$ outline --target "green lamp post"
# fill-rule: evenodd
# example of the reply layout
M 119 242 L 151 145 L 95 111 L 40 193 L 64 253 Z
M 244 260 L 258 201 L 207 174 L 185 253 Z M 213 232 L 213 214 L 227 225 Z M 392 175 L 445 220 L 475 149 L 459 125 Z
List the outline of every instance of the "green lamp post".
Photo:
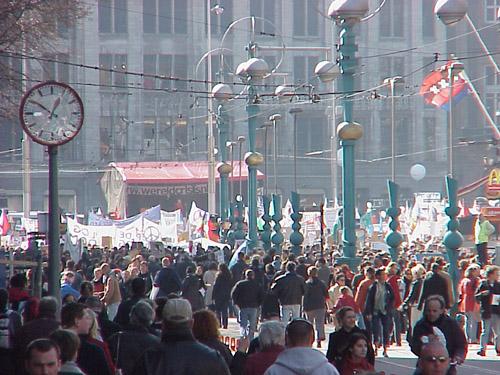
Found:
M 216 166 L 220 176 L 219 203 L 219 211 L 221 219 L 224 221 L 228 218 L 229 190 L 229 184 L 228 177 L 232 170 L 231 165 L 227 163 L 227 154 L 225 145 L 228 141 L 228 134 L 229 126 L 222 103 L 230 99 L 232 95 L 232 89 L 226 84 L 218 84 L 212 88 L 212 96 L 220 103 L 217 109 L 216 123 L 219 137 L 219 164 Z
M 353 269 L 359 264 L 360 259 L 356 257 L 355 190 L 355 157 L 354 149 L 356 141 L 363 135 L 362 125 L 352 121 L 353 103 L 345 97 L 342 101 L 344 121 L 337 128 L 337 134 L 343 151 L 342 174 L 343 208 L 343 257 L 337 261 L 347 264 Z M 341 31 L 339 35 L 340 39 L 338 50 L 338 54 L 341 77 L 339 81 L 340 91 L 348 93 L 354 90 L 354 75 L 356 67 L 355 53 L 357 49 L 353 28 L 369 10 L 369 0 L 336 0 L 331 3 L 327 14 L 340 24 Z
M 248 83 L 248 96 L 246 109 L 248 116 L 248 148 L 249 152 L 245 155 L 245 161 L 248 167 L 248 195 L 247 199 L 249 212 L 248 219 L 248 228 L 247 251 L 251 252 L 255 246 L 258 240 L 257 227 L 257 170 L 264 160 L 263 155 L 257 152 L 255 144 L 259 109 L 257 104 L 258 96 L 256 84 L 260 82 L 268 75 L 269 71 L 267 63 L 263 60 L 253 56 L 256 49 L 256 45 L 252 41 L 247 48 L 249 53 L 249 60 L 239 65 L 236 72 L 242 79 Z
M 269 213 L 270 213 L 270 207 L 271 201 L 269 196 L 265 195 L 262 197 L 263 203 L 264 214 L 262 215 L 262 219 L 264 222 L 263 229 L 261 233 L 261 239 L 263 243 L 264 250 L 269 251 L 271 247 L 271 226 L 270 221 L 271 223 L 272 218 Z
M 386 210 L 387 214 L 391 219 L 389 226 L 391 232 L 386 236 L 385 241 L 389 247 L 389 251 L 391 255 L 392 261 L 397 261 L 399 256 L 399 247 L 403 241 L 403 237 L 398 231 L 399 223 L 398 218 L 400 214 L 400 210 L 398 206 L 398 200 L 399 186 L 392 181 L 387 181 L 388 189 L 389 193 L 390 207 Z
M 277 194 L 272 194 L 272 201 L 274 212 L 272 218 L 274 222 L 273 228 L 274 232 L 271 238 L 271 240 L 274 245 L 275 253 L 280 255 L 281 251 L 281 247 L 284 240 L 284 237 L 281 231 L 281 226 L 280 222 L 282 219 L 282 211 L 281 196 Z
M 290 235 L 290 242 L 292 246 L 291 250 L 293 254 L 298 255 L 301 253 L 301 246 L 304 240 L 304 236 L 300 231 L 301 227 L 300 222 L 302 215 L 300 212 L 300 195 L 296 192 L 291 192 L 291 203 L 293 211 L 291 218 L 293 222 L 292 227 L 292 232 Z

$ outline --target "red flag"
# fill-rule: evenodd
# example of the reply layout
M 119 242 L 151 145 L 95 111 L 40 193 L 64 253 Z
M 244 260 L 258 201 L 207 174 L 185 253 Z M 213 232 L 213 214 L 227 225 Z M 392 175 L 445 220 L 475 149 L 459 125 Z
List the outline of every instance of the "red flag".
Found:
M 436 70 L 435 70 L 425 77 L 420 89 L 420 95 L 423 96 L 426 103 L 444 109 L 448 111 L 450 99 L 450 85 L 448 73 L 452 61 L 449 61 L 447 64 Z M 453 89 L 451 93 L 454 103 L 458 102 L 461 99 L 467 94 L 467 83 L 460 73 L 454 77 Z
M 8 235 L 7 234 L 10 229 L 10 226 L 7 215 L 6 210 L 2 210 L 2 213 L 0 217 L 0 232 L 2 236 Z

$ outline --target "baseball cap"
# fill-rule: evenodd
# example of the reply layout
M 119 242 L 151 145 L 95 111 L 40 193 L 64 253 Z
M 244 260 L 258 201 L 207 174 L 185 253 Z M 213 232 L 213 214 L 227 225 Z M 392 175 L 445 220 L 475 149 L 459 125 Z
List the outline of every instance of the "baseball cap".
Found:
M 180 298 L 173 299 L 169 299 L 166 303 L 163 309 L 162 314 L 163 320 L 174 323 L 183 323 L 187 322 L 192 319 L 193 316 L 190 302 L 188 300 Z

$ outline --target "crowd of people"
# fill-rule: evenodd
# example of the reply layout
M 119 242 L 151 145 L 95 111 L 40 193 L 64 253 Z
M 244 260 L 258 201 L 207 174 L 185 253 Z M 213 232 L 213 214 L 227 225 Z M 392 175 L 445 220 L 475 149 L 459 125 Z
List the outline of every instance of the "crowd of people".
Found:
M 191 254 L 180 248 L 167 247 L 163 253 L 154 255 L 146 248 L 132 252 L 128 246 L 110 249 L 94 247 L 85 249 L 79 262 L 75 263 L 66 252 L 61 263 L 61 302 L 49 296 L 34 298 L 28 287 L 33 278 L 30 272 L 12 275 L 8 289 L 0 289 L 0 374 L 211 374 L 275 375 L 280 374 L 376 374 L 376 356 L 389 357 L 389 346 L 401 346 L 405 339 L 418 359 L 416 374 L 454 374 L 466 358 L 469 344 L 480 343 L 479 355 L 486 356 L 489 343 L 500 356 L 500 292 L 499 271 L 483 253 L 479 259 L 465 252 L 459 259 L 460 283 L 454 286 L 443 254 L 423 255 L 419 243 L 406 247 L 397 261 L 392 261 L 390 255 L 368 246 L 360 250 L 361 265 L 355 269 L 336 262 L 339 249 L 333 248 L 322 253 L 318 246 L 306 247 L 301 255 L 295 255 L 285 248 L 279 253 L 257 249 L 251 253 L 223 251 L 224 261 L 213 250 L 198 246 Z M 240 328 L 239 343 L 234 354 L 220 339 L 232 317 L 236 318 Z M 335 330 L 327 337 L 326 326 L 334 326 Z

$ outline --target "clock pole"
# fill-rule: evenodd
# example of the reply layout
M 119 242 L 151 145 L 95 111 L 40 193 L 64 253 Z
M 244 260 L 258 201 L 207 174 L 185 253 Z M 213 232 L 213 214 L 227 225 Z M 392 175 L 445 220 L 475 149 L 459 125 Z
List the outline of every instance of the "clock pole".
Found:
M 49 235 L 48 274 L 48 288 L 49 295 L 54 296 L 59 302 L 61 297 L 60 288 L 60 275 L 61 269 L 60 264 L 61 260 L 60 251 L 60 218 L 58 196 L 58 175 L 57 146 L 48 146 L 49 164 Z

